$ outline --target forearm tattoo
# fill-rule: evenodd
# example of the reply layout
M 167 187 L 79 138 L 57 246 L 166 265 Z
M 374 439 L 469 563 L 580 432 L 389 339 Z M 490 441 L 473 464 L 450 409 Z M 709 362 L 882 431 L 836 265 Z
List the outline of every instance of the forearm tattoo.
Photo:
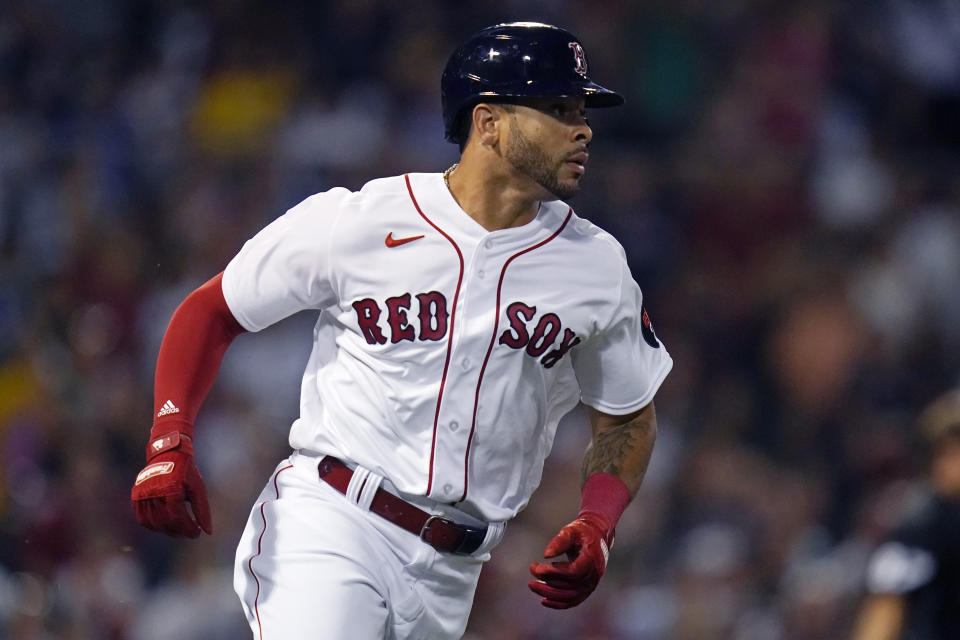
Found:
M 619 477 L 627 486 L 632 494 L 639 488 L 653 449 L 656 435 L 656 420 L 652 404 L 630 421 L 595 434 L 588 446 L 582 464 L 582 480 L 597 472 L 605 472 Z

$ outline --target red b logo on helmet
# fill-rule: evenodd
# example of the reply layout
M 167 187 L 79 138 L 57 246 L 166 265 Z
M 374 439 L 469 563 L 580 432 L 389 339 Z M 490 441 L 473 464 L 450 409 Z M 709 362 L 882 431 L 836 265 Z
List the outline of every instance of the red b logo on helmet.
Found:
M 587 64 L 585 54 L 582 45 L 578 42 L 570 42 L 568 45 L 573 51 L 575 59 L 575 72 L 586 78 L 587 70 Z

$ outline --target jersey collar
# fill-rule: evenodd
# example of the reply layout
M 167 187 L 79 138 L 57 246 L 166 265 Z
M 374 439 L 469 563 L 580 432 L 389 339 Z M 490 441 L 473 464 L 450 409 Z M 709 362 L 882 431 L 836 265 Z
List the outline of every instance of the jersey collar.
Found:
M 474 243 L 493 241 L 504 247 L 524 246 L 534 243 L 551 235 L 559 228 L 571 208 L 561 201 L 546 202 L 542 203 L 534 219 L 522 226 L 493 231 L 488 231 L 461 208 L 445 184 L 441 173 L 410 173 L 409 177 L 412 191 L 423 213 L 436 224 L 462 241 L 468 240 Z

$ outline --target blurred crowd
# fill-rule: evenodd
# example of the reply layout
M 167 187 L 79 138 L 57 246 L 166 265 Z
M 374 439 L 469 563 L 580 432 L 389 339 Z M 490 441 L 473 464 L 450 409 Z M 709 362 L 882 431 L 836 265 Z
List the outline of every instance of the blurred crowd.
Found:
M 235 342 L 197 424 L 197 459 L 211 493 L 215 536 L 192 541 L 168 539 L 136 526 L 128 500 L 151 423 L 153 366 L 165 325 L 182 297 L 220 270 L 256 230 L 311 193 L 409 171 L 442 171 L 456 160 L 456 148 L 442 140 L 438 75 L 455 44 L 484 25 L 518 19 L 555 22 L 583 39 L 594 80 L 625 93 L 626 107 L 592 113 L 595 139 L 585 186 L 572 205 L 623 242 L 659 336 L 675 358 L 675 368 L 657 397 L 660 437 L 644 487 L 619 526 L 609 572 L 592 598 L 570 613 L 547 610 L 527 588 L 527 566 L 578 505 L 579 464 L 589 431 L 579 410 L 563 422 L 539 492 L 511 528 L 481 577 L 468 640 L 820 640 L 845 637 L 862 594 L 865 559 L 923 483 L 924 453 L 913 419 L 927 401 L 960 381 L 960 3 L 950 0 L 827 1 L 727 0 L 404 2 L 345 0 L 275 3 L 246 0 L 6 0 L 0 4 L 0 637 L 12 640 L 230 640 L 250 635 L 232 587 L 232 556 L 248 511 L 275 463 L 285 455 L 314 318 L 305 313 Z

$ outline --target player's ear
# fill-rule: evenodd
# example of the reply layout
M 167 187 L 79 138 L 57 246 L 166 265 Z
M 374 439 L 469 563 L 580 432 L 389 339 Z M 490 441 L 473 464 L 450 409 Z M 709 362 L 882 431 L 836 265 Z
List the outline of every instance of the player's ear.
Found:
M 496 146 L 503 131 L 504 115 L 506 114 L 501 110 L 492 105 L 485 103 L 479 103 L 473 109 L 472 114 L 473 134 L 477 136 L 478 141 L 485 146 Z

